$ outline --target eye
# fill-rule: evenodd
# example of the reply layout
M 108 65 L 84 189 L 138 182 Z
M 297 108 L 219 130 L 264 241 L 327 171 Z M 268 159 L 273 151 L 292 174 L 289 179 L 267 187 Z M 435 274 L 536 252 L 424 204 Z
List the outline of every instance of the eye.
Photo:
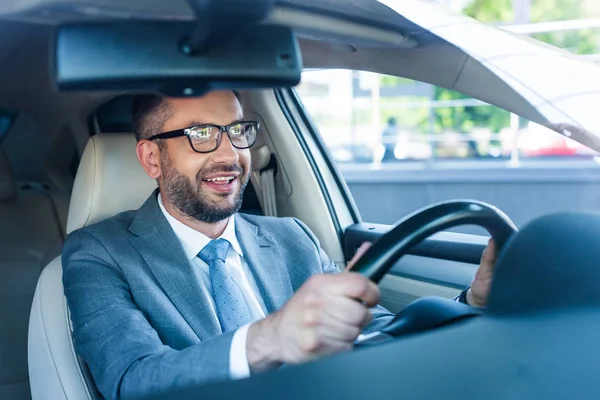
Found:
M 212 129 L 211 127 L 195 127 L 187 129 L 190 138 L 193 139 L 199 139 L 201 140 L 205 139 L 209 139 L 211 135 Z

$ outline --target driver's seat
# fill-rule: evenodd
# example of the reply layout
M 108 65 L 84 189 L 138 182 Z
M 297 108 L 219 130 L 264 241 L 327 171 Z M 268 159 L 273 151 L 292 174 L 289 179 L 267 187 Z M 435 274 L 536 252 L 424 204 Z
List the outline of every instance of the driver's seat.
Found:
M 47 399 L 56 400 L 80 400 L 102 398 L 95 387 L 84 363 L 80 361 L 75 353 L 71 336 L 71 325 L 69 313 L 63 291 L 61 258 L 57 257 L 43 271 L 38 281 L 30 316 L 28 344 L 28 359 L 31 393 L 33 400 Z M 112 133 L 93 136 L 89 141 L 84 151 L 74 184 L 68 215 L 67 233 L 127 210 L 139 208 L 156 187 L 156 183 L 145 174 L 136 157 L 136 140 L 132 133 Z

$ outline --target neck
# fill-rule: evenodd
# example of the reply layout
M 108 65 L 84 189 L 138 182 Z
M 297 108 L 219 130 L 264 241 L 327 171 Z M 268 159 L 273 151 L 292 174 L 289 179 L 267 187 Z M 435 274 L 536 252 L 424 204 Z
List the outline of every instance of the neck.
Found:
M 211 239 L 215 239 L 222 235 L 227 226 L 228 218 L 214 223 L 207 223 L 190 217 L 182 213 L 163 196 L 162 199 L 163 204 L 168 213 L 176 219 L 185 225 L 205 235 Z

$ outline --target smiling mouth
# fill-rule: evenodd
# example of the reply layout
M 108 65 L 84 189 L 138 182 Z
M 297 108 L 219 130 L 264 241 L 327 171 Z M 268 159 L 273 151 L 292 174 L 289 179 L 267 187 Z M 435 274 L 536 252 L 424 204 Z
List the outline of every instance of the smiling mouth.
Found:
M 230 176 L 224 176 L 212 178 L 208 178 L 202 179 L 202 183 L 211 191 L 220 195 L 231 194 L 235 189 L 237 187 L 238 177 L 232 175 Z
M 202 181 L 216 184 L 220 184 L 225 185 L 231 183 L 237 177 L 233 176 L 223 176 L 225 177 L 221 177 L 206 179 L 202 179 Z

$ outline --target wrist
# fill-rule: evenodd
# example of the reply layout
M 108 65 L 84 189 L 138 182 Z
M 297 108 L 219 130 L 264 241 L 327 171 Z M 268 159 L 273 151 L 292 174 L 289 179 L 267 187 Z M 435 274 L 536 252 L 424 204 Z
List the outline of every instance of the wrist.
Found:
M 466 300 L 467 304 L 473 307 L 476 307 L 481 308 L 485 306 L 481 304 L 480 303 L 473 295 L 472 290 L 473 289 L 469 288 L 466 294 Z
M 270 316 L 254 323 L 249 327 L 246 344 L 247 358 L 251 373 L 255 373 L 275 369 L 282 365 L 280 353 L 278 346 L 278 342 L 275 337 L 274 321 L 276 314 Z

